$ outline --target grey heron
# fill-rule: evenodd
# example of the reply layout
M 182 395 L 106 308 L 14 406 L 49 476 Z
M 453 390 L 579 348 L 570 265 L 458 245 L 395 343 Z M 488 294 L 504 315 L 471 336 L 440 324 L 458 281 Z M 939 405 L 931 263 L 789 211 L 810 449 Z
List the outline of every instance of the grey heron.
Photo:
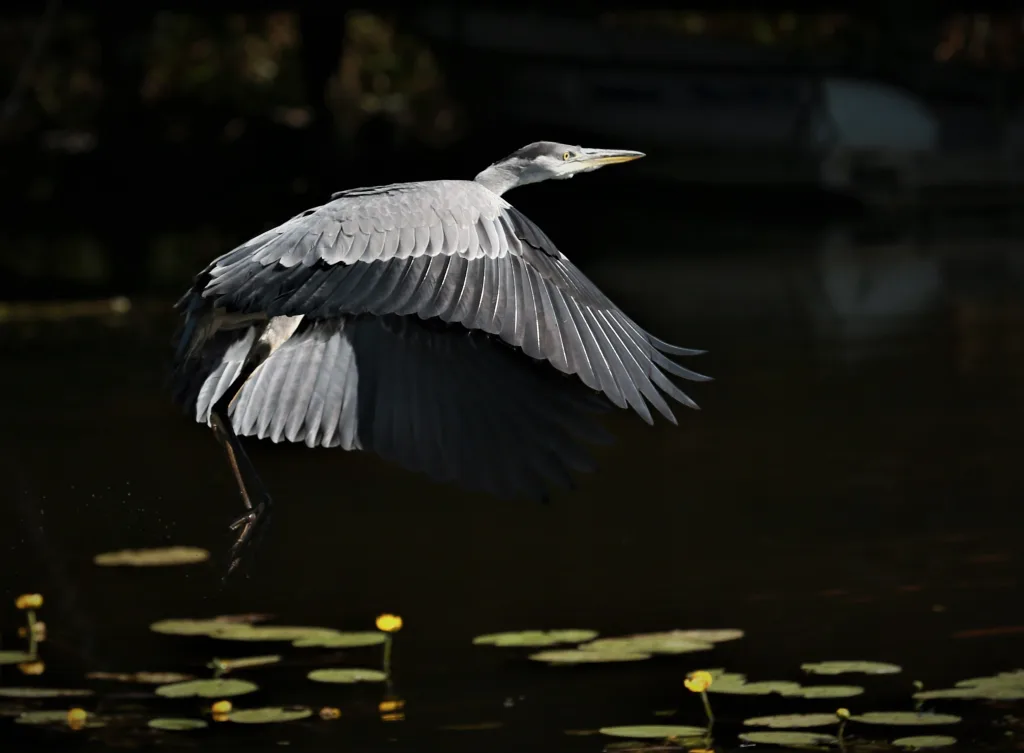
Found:
M 698 355 L 704 351 L 670 345 L 642 329 L 595 286 L 536 225 L 503 197 L 509 189 L 549 179 L 561 179 L 644 156 L 641 152 L 590 148 L 537 141 L 488 166 L 472 180 L 433 180 L 345 190 L 218 257 L 199 273 L 176 307 L 181 316 L 172 374 L 175 399 L 201 423 L 209 425 L 226 451 L 247 512 L 237 522 L 230 571 L 271 500 L 237 438 L 249 437 L 373 452 L 408 469 L 501 497 L 545 497 L 553 484 L 572 486 L 570 471 L 592 470 L 585 443 L 607 441 L 598 415 L 614 406 L 631 409 L 652 424 L 648 403 L 672 423 L 677 423 L 665 396 L 692 408 L 698 407 L 667 375 L 698 381 L 709 380 L 666 357 Z

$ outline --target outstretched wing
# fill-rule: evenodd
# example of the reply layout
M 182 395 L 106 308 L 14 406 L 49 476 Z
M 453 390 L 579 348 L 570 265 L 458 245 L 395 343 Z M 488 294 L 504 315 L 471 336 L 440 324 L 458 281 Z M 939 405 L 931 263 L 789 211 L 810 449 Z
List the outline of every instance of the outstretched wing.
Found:
M 215 260 L 197 280 L 198 291 L 211 305 L 235 312 L 327 318 L 359 313 L 413 315 L 444 320 L 495 335 L 534 358 L 546 360 L 563 372 L 577 375 L 586 385 L 605 394 L 616 406 L 631 407 L 649 423 L 653 421 L 644 398 L 674 424 L 675 418 L 662 394 L 690 407 L 698 407 L 665 374 L 693 380 L 708 379 L 673 362 L 666 355 L 692 355 L 703 352 L 674 346 L 657 339 L 633 322 L 560 252 L 542 230 L 503 199 L 473 181 L 433 181 L 345 191 L 326 204 L 299 215 Z
M 227 408 L 236 434 L 319 446 L 369 450 L 406 468 L 502 497 L 542 497 L 551 484 L 571 485 L 570 470 L 588 471 L 592 465 L 582 442 L 609 440 L 595 419 L 608 405 L 604 399 L 585 389 L 579 382 L 538 363 L 525 362 L 510 347 L 479 332 L 420 318 L 391 316 L 304 320 L 294 334 L 254 370 Z

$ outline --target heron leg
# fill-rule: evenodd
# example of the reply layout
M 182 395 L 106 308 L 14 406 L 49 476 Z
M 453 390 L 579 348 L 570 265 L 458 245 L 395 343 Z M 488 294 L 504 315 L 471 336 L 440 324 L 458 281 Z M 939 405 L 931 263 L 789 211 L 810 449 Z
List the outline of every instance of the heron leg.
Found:
M 230 560 L 227 571 L 228 576 L 238 567 L 247 548 L 257 540 L 257 534 L 262 534 L 269 516 L 271 498 L 254 467 L 222 411 L 214 410 L 211 414 L 210 423 L 215 435 L 225 450 L 247 512 L 231 523 L 230 530 L 239 532 L 230 552 Z M 255 505 L 249 491 L 251 487 L 257 492 Z M 246 483 L 247 475 L 250 483 Z

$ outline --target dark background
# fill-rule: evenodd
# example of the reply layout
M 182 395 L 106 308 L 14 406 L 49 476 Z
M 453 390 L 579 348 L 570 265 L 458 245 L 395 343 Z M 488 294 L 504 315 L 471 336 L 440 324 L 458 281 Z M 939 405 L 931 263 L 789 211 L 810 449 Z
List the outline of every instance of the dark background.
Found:
M 601 750 L 600 738 L 563 736 L 564 729 L 659 721 L 653 710 L 683 707 L 671 723 L 701 723 L 700 705 L 680 691 L 684 671 L 712 662 L 760 679 L 798 677 L 800 662 L 847 657 L 896 661 L 907 672 L 855 705 L 908 708 L 913 678 L 934 687 L 1019 666 L 1021 652 L 1021 427 L 1024 423 L 1024 260 L 1020 239 L 1024 152 L 1024 15 L 1007 4 L 847 3 L 809 14 L 774 7 L 628 11 L 607 2 L 573 13 L 538 3 L 375 7 L 194 3 L 148 11 L 97 4 L 17 2 L 0 11 L 0 466 L 0 633 L 11 646 L 20 615 L 2 606 L 24 591 L 46 594 L 46 674 L 32 679 L 7 666 L 2 683 L 81 685 L 83 671 L 185 670 L 199 673 L 220 646 L 171 641 L 145 631 L 156 618 L 273 611 L 281 622 L 366 629 L 382 610 L 405 616 L 396 656 L 396 691 L 408 701 L 406 724 L 378 724 L 374 696 L 319 693 L 303 680 L 314 659 L 289 657 L 259 702 L 340 705 L 356 727 L 290 726 L 296 746 L 314 751 L 343 734 L 357 750 Z M 129 547 L 192 544 L 222 555 L 240 503 L 225 460 L 209 432 L 172 408 L 164 381 L 177 297 L 210 259 L 345 187 L 441 177 L 467 177 L 537 138 L 645 151 L 646 159 L 569 181 L 525 187 L 508 195 L 618 303 L 659 338 L 709 352 L 686 363 L 716 381 L 687 387 L 702 409 L 650 427 L 623 412 L 610 420 L 618 443 L 600 451 L 601 469 L 547 507 L 498 501 L 437 484 L 364 455 L 249 442 L 250 451 L 279 504 L 273 527 L 251 572 L 224 587 L 214 564 L 160 571 L 109 570 L 92 565 L 95 553 Z M 471 636 L 494 630 L 591 626 L 607 634 L 694 627 L 742 627 L 748 638 L 701 657 L 566 673 L 470 646 Z M 912 101 L 933 130 L 927 150 L 905 146 L 912 130 L 876 98 L 845 106 L 883 136 L 874 143 L 814 138 L 816 118 L 834 80 L 857 81 Z M 964 738 L 1013 746 L 1001 723 L 1010 708 L 966 708 Z M 97 740 L 146 742 L 144 716 L 168 712 L 150 697 Z M 774 710 L 717 700 L 727 749 L 744 714 Z M 497 720 L 505 725 L 484 737 L 437 737 L 439 725 Z M 29 748 L 54 740 L 0 718 L 0 733 Z M 422 22 L 429 11 L 458 33 L 453 43 Z M 245 733 L 220 726 L 208 743 L 237 744 Z M 847 168 L 838 184 L 821 180 L 829 159 Z

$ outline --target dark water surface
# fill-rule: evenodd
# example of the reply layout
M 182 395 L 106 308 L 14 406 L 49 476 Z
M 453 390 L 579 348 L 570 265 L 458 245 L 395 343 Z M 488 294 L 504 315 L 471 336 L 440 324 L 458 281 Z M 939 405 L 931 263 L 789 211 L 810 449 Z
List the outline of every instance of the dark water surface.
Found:
M 714 695 L 717 750 L 735 750 L 742 718 L 781 712 L 911 710 L 914 680 L 934 688 L 1024 666 L 1021 538 L 1024 510 L 1024 260 L 1019 241 L 967 238 L 861 243 L 841 228 L 779 250 L 743 247 L 668 256 L 604 255 L 586 269 L 643 326 L 669 341 L 710 351 L 686 362 L 717 381 L 685 386 L 703 410 L 679 410 L 680 426 L 648 426 L 624 412 L 611 420 L 619 442 L 601 450 L 602 468 L 547 506 L 502 502 L 433 483 L 365 455 L 249 442 L 250 452 L 279 503 L 272 527 L 248 576 L 222 585 L 215 565 L 141 569 L 96 567 L 94 554 L 129 547 L 193 544 L 222 555 L 240 503 L 227 465 L 209 430 L 186 420 L 170 405 L 160 383 L 172 326 L 168 300 L 138 300 L 128 314 L 41 322 L 7 309 L 1 328 L 3 419 L 0 425 L 0 631 L 5 649 L 18 646 L 15 596 L 30 591 L 45 594 L 44 675 L 26 678 L 13 666 L 0 667 L 0 685 L 93 687 L 99 695 L 74 703 L 124 720 L 83 732 L 20 725 L 0 716 L 0 749 L 10 750 L 156 744 L 175 749 L 414 751 L 600 751 L 615 740 L 595 734 L 565 734 L 621 724 L 703 724 L 701 701 L 682 687 L 687 671 L 722 666 L 752 678 L 864 685 L 866 695 L 836 701 Z M 394 648 L 392 698 L 405 701 L 398 717 L 378 706 L 389 691 L 382 685 L 335 686 L 312 683 L 304 675 L 321 666 L 379 666 L 380 647 L 339 652 L 159 635 L 147 630 L 159 618 L 272 612 L 276 623 L 370 630 L 377 614 L 393 611 L 405 619 Z M 259 693 L 234 699 L 236 707 L 283 704 L 339 707 L 342 718 L 260 726 L 217 724 L 198 732 L 160 734 L 145 727 L 152 716 L 202 716 L 210 700 L 156 698 L 148 686 L 85 680 L 86 672 L 183 671 L 206 677 L 212 656 L 283 653 L 282 664 L 237 673 L 261 685 Z M 628 664 L 554 668 L 524 659 L 528 652 L 471 645 L 484 632 L 561 627 L 594 628 L 606 636 L 680 628 L 741 628 L 747 636 L 709 651 Z M 913 734 L 952 734 L 969 750 L 1021 748 L 1022 702 L 939 701 L 928 707 L 963 715 L 962 724 L 938 728 L 849 727 L 848 735 L 882 741 Z M 898 662 L 906 671 L 889 677 L 807 678 L 799 664 L 831 658 Z M 0 709 L 67 708 L 68 700 L 0 703 Z

